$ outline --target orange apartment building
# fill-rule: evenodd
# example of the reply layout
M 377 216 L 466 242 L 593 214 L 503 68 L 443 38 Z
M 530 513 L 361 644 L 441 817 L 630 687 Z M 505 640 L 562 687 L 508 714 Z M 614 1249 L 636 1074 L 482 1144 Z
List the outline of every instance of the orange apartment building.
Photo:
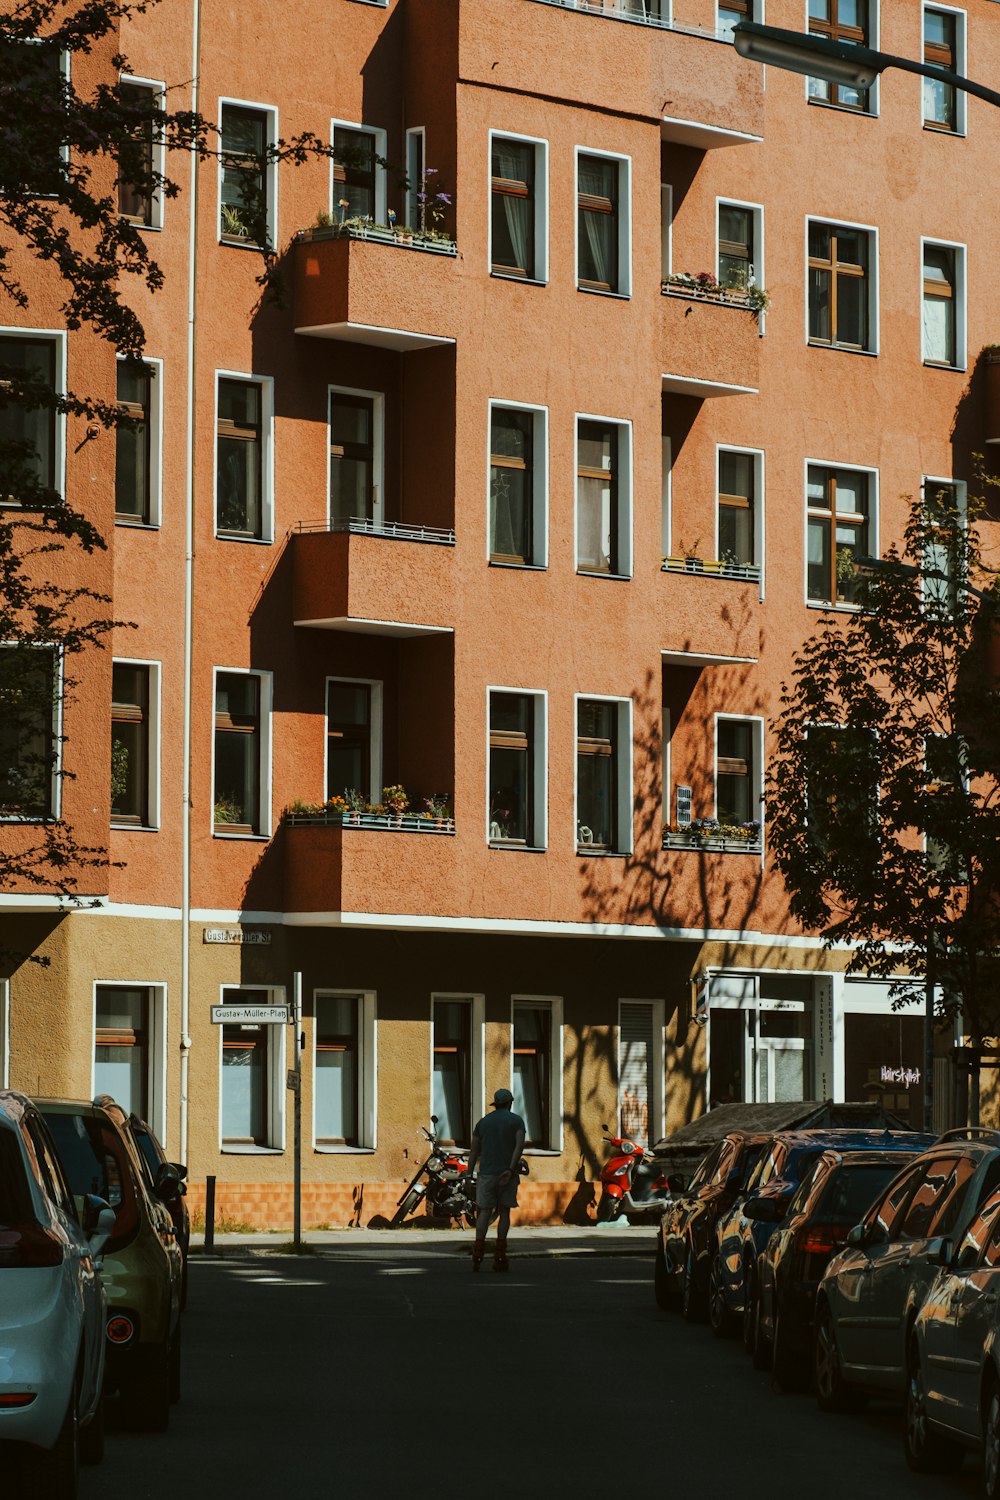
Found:
M 292 1030 L 213 1022 L 218 1005 L 289 1003 L 301 975 L 304 1223 L 363 1223 L 392 1206 L 420 1154 L 419 1128 L 435 1110 L 444 1135 L 462 1143 L 497 1085 L 512 1085 L 529 1128 L 525 1218 L 593 1212 L 605 1123 L 652 1140 L 719 1100 L 884 1096 L 920 1118 L 921 1025 L 791 922 L 760 826 L 762 782 L 779 685 L 823 609 L 851 607 L 842 553 L 877 553 L 902 532 L 906 500 L 928 481 L 964 487 L 973 451 L 992 438 L 977 360 L 999 321 L 989 181 L 1000 144 L 1000 120 L 984 105 L 896 74 L 858 96 L 742 61 L 729 34 L 762 0 L 302 0 L 295 16 L 246 0 L 237 34 L 218 0 L 163 0 L 122 37 L 137 88 L 162 90 L 220 123 L 223 162 L 168 164 L 182 191 L 167 203 L 123 198 L 167 275 L 164 291 L 136 302 L 148 334 L 148 380 L 115 374 L 114 353 L 58 328 L 55 291 L 37 270 L 31 309 L 5 308 L 0 340 L 50 362 L 53 381 L 117 395 L 141 427 L 80 446 L 73 419 L 53 435 L 47 461 L 108 539 L 105 580 L 125 628 L 92 660 L 66 713 L 62 812 L 113 861 L 85 911 L 25 890 L 0 893 L 6 941 L 50 960 L 0 976 L 0 1079 L 31 1092 L 127 1096 L 189 1163 L 193 1200 L 214 1173 L 222 1211 L 261 1224 L 291 1219 Z M 766 20 L 944 61 L 986 80 L 1000 72 L 1000 14 L 992 2 L 771 0 Z M 285 294 L 262 301 L 254 233 L 238 189 L 251 152 L 309 129 L 337 144 L 345 160 L 267 169 L 260 183 Z

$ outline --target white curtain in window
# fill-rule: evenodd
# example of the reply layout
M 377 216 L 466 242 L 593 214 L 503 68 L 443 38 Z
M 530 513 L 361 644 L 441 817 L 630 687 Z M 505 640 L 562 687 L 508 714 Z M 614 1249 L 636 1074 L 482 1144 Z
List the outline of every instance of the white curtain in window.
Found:
M 500 194 L 507 227 L 517 266 L 532 274 L 534 268 L 530 263 L 530 236 L 532 201 L 530 197 L 515 196 L 509 193 Z M 496 141 L 493 150 L 493 170 L 495 175 L 508 181 L 520 181 L 523 170 L 523 149 L 519 152 L 506 148 L 502 141 Z
M 953 358 L 951 331 L 953 303 L 951 299 L 925 295 L 923 299 L 923 323 L 925 359 L 949 364 Z

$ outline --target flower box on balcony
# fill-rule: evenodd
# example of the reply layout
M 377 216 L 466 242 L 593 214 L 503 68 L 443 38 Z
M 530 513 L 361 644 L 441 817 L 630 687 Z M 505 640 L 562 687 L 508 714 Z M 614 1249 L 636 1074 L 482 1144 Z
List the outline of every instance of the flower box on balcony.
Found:
M 287 811 L 286 818 L 290 826 L 329 826 L 384 831 L 439 834 L 456 834 L 454 817 L 435 817 L 430 814 L 403 814 L 318 809 L 311 811 Z
M 724 560 L 713 560 L 671 555 L 663 558 L 660 571 L 696 573 L 739 581 L 758 583 L 761 575 L 759 565 L 735 563 Z
M 743 825 L 712 824 L 715 820 L 697 820 L 691 824 L 682 826 L 672 825 L 664 829 L 662 843 L 664 849 L 695 849 L 729 853 L 743 853 L 760 854 L 762 850 L 762 833 L 759 823 L 753 822 Z
M 299 231 L 297 238 L 300 242 L 315 242 L 338 239 L 364 240 L 381 244 L 455 257 L 457 253 L 457 243 L 448 236 L 438 231 L 408 231 L 372 222 L 352 219 L 345 222 L 319 225 Z
M 746 287 L 728 287 L 720 284 L 712 274 L 707 272 L 695 273 L 682 272 L 669 274 L 661 283 L 661 290 L 664 295 L 679 295 L 735 307 L 757 314 L 766 310 L 771 299 L 765 289 L 751 282 Z

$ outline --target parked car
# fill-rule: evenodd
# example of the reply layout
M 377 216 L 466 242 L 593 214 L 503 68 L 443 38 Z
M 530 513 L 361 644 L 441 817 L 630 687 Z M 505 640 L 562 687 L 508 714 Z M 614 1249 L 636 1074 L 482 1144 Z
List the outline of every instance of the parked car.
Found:
M 707 1152 L 689 1182 L 676 1191 L 660 1222 L 654 1268 L 654 1290 L 657 1303 L 663 1310 L 678 1303 L 683 1316 L 690 1321 L 701 1318 L 710 1301 L 709 1271 L 714 1262 L 715 1230 L 719 1218 L 727 1213 L 746 1189 L 747 1181 L 769 1138 L 766 1134 L 751 1134 L 733 1130 Z
M 842 1247 L 849 1231 L 880 1193 L 917 1152 L 903 1140 L 892 1140 L 880 1151 L 845 1152 L 834 1148 L 823 1153 L 809 1177 L 800 1187 L 758 1258 L 756 1321 L 753 1340 L 754 1363 L 759 1367 L 771 1366 L 777 1383 L 788 1388 L 799 1384 L 810 1368 L 817 1288 L 832 1255 Z M 754 1204 L 744 1204 L 744 1213 L 753 1218 Z
M 47 1500 L 71 1500 L 76 1495 L 78 1461 L 97 1462 L 103 1455 L 103 1397 L 106 1297 L 98 1266 L 100 1254 L 114 1226 L 114 1214 L 108 1203 L 88 1194 L 82 1199 L 83 1224 L 45 1122 L 29 1099 L 14 1091 L 1 1091 L 0 1104 L 0 1444 L 12 1441 L 31 1445 L 27 1452 L 32 1490 Z
M 950 1263 L 938 1271 L 917 1314 L 907 1352 L 904 1441 L 907 1464 L 917 1472 L 944 1471 L 959 1467 L 965 1447 L 983 1448 L 985 1490 L 989 1500 L 1000 1498 L 1000 1222 L 1000 1191 L 988 1198 L 958 1244 Z
M 894 1139 L 919 1151 L 933 1138 L 901 1131 L 847 1129 L 786 1131 L 772 1137 L 749 1181 L 746 1195 L 719 1224 L 716 1274 L 724 1306 L 730 1316 L 742 1315 L 744 1344 L 752 1353 L 756 1326 L 757 1261 L 778 1222 L 782 1219 L 798 1187 L 812 1172 L 824 1151 L 832 1148 L 847 1152 L 877 1149 Z M 755 1209 L 752 1217 L 744 1211 L 752 1201 Z
M 960 1242 L 986 1199 L 1000 1186 L 1000 1132 L 964 1129 L 949 1131 L 894 1179 L 848 1236 L 845 1249 L 832 1260 L 818 1290 L 815 1327 L 814 1359 L 817 1399 L 825 1410 L 842 1410 L 874 1393 L 902 1400 L 915 1320 L 939 1269 L 950 1262 L 953 1244 Z
M 146 1189 L 165 1205 L 173 1223 L 183 1260 L 181 1295 L 181 1308 L 186 1307 L 189 1244 L 190 1240 L 190 1216 L 186 1201 L 187 1166 L 170 1162 L 151 1126 L 133 1113 L 127 1114 L 109 1095 L 98 1095 L 95 1102 L 105 1107 L 131 1141 L 143 1170 Z
M 115 1228 L 107 1244 L 103 1268 L 109 1302 L 107 1328 L 107 1380 L 109 1389 L 118 1389 L 125 1420 L 131 1426 L 162 1432 L 169 1422 L 169 1405 L 180 1396 L 180 1310 L 182 1258 L 173 1223 L 166 1208 L 145 1186 L 143 1170 L 132 1146 L 109 1111 L 96 1103 L 43 1099 L 37 1102 L 54 1138 L 71 1189 L 78 1203 L 93 1191 L 106 1198 L 116 1212 Z

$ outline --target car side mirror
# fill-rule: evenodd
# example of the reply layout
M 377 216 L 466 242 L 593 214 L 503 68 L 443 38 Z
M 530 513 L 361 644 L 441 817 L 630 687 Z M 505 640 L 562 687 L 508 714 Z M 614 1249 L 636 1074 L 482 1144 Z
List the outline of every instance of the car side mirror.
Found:
M 758 1221 L 776 1223 L 784 1216 L 786 1208 L 786 1201 L 778 1198 L 768 1198 L 757 1196 L 751 1196 L 745 1200 L 742 1206 L 742 1212 L 748 1218 Z
M 667 1176 L 667 1186 L 670 1192 L 679 1194 L 685 1191 L 687 1183 L 683 1173 L 676 1173 Z
M 177 1173 L 180 1179 L 186 1181 L 188 1174 L 188 1169 L 186 1164 L 174 1162 L 169 1164 L 172 1165 Z
M 176 1167 L 173 1163 L 163 1161 L 158 1168 L 154 1180 L 154 1190 L 157 1197 L 166 1204 L 173 1202 L 180 1196 L 182 1187 L 181 1179 Z
M 846 1245 L 851 1248 L 860 1249 L 865 1247 L 869 1240 L 869 1233 L 867 1224 L 862 1223 L 854 1226 L 850 1229 L 846 1237 Z
M 102 1253 L 116 1226 L 116 1211 L 106 1201 L 92 1194 L 87 1194 L 84 1203 L 84 1226 L 91 1256 L 96 1260 Z
M 948 1237 L 936 1237 L 927 1243 L 927 1260 L 933 1264 L 945 1266 L 950 1265 L 953 1255 L 953 1243 Z

